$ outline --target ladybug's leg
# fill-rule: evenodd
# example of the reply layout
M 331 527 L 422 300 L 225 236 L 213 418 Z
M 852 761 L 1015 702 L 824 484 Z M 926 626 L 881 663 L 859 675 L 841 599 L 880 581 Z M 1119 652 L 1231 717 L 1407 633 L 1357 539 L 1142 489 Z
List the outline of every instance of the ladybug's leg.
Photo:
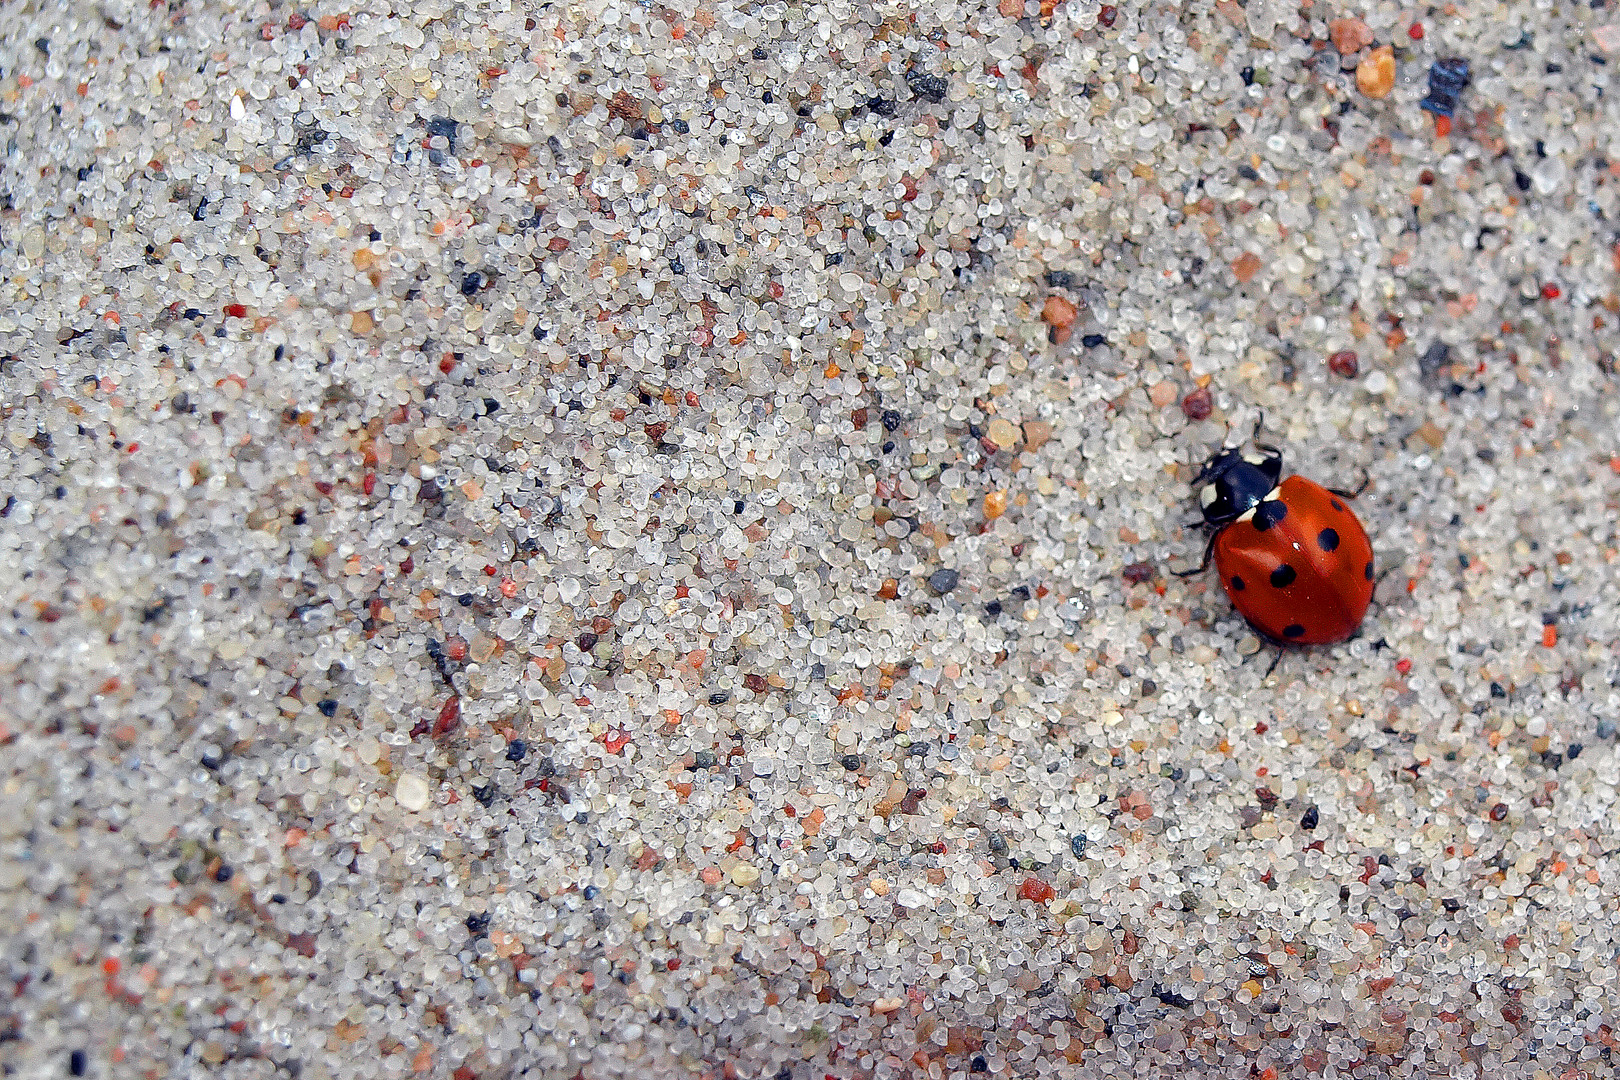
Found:
M 1279 665 L 1284 653 L 1284 649 L 1278 645 L 1276 653 L 1262 680 L 1269 678 Z
M 1370 475 L 1364 471 L 1362 480 L 1360 484 L 1354 491 L 1350 491 L 1336 488 L 1328 488 L 1330 492 L 1343 498 L 1354 499 L 1363 494 L 1370 484 Z
M 1173 572 L 1175 576 L 1188 577 L 1200 574 L 1207 570 L 1211 562 L 1213 549 L 1219 532 L 1211 532 L 1201 564 L 1194 569 Z

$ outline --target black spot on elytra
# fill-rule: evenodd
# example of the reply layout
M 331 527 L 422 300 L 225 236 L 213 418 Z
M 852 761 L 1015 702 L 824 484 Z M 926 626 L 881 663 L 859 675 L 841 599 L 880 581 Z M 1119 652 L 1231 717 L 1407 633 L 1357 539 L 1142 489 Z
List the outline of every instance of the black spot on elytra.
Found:
M 1284 563 L 1275 568 L 1270 575 L 1270 583 L 1275 588 L 1283 588 L 1292 584 L 1297 576 L 1295 569 L 1289 564 Z
M 1293 639 L 1303 636 L 1305 632 L 1305 628 L 1299 624 L 1290 624 L 1284 628 L 1283 633 L 1285 638 Z
M 1330 499 L 1330 506 L 1336 511 L 1343 512 L 1345 509 L 1345 505 L 1336 499 Z
M 1255 529 L 1262 532 L 1267 530 L 1284 520 L 1287 515 L 1287 506 L 1281 500 L 1268 500 L 1260 502 L 1255 510 L 1252 520 Z
M 1242 591 L 1246 588 L 1246 584 L 1240 576 L 1234 575 L 1230 580 L 1231 588 L 1235 591 Z
M 1374 563 L 1369 559 L 1364 569 L 1364 575 L 1367 580 L 1371 581 L 1374 577 Z
M 1340 538 L 1335 529 L 1325 528 L 1319 534 L 1317 540 L 1321 549 L 1326 552 L 1332 552 L 1339 546 Z

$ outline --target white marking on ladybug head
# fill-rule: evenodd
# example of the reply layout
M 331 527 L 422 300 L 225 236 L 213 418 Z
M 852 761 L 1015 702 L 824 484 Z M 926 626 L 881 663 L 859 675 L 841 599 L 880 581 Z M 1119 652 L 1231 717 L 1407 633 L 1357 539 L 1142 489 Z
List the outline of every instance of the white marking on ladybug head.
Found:
M 1255 512 L 1255 508 L 1251 507 L 1236 519 L 1237 522 L 1249 522 L 1253 517 Z
M 1201 505 L 1206 508 L 1212 505 L 1218 497 L 1215 485 L 1211 484 L 1203 488 L 1200 495 Z
M 1280 485 L 1275 487 L 1267 494 L 1266 499 L 1267 501 L 1276 500 L 1280 500 L 1281 496 L 1281 490 Z
M 1268 456 L 1258 451 L 1247 451 L 1242 455 L 1244 460 L 1250 464 L 1258 466 L 1266 464 L 1269 459 Z

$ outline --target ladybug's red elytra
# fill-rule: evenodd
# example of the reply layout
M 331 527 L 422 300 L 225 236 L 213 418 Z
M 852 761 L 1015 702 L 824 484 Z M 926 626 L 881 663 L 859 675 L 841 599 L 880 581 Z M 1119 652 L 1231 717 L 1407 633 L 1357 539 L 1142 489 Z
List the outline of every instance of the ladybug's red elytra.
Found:
M 1260 634 L 1280 644 L 1319 645 L 1344 641 L 1359 628 L 1374 590 L 1374 555 L 1365 530 L 1346 502 L 1358 493 L 1325 488 L 1296 474 L 1280 481 L 1283 457 L 1277 448 L 1256 442 L 1253 449 L 1223 449 L 1207 460 L 1195 481 L 1206 528 L 1212 530 L 1201 566 L 1179 574 L 1185 577 L 1205 571 L 1213 558 L 1221 582 L 1235 607 Z

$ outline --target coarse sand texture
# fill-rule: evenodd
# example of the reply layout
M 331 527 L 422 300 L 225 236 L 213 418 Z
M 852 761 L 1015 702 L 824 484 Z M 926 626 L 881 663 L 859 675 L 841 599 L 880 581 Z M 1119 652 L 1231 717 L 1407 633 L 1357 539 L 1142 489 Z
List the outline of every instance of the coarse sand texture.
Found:
M 1347 0 L 1164 2 L 450 0 L 13 0 L 0 10 L 0 1074 L 150 1080 L 943 1080 L 1085 1078 L 1592 1080 L 1614 1076 L 1620 1012 L 1620 92 L 1617 0 L 1334 6 Z M 1351 490 L 1378 568 L 1366 621 L 1347 643 L 1277 654 L 1241 619 L 1215 573 L 1179 578 L 1205 548 L 1193 478 L 1209 455 L 1248 436 L 1261 416 L 1290 473 Z

